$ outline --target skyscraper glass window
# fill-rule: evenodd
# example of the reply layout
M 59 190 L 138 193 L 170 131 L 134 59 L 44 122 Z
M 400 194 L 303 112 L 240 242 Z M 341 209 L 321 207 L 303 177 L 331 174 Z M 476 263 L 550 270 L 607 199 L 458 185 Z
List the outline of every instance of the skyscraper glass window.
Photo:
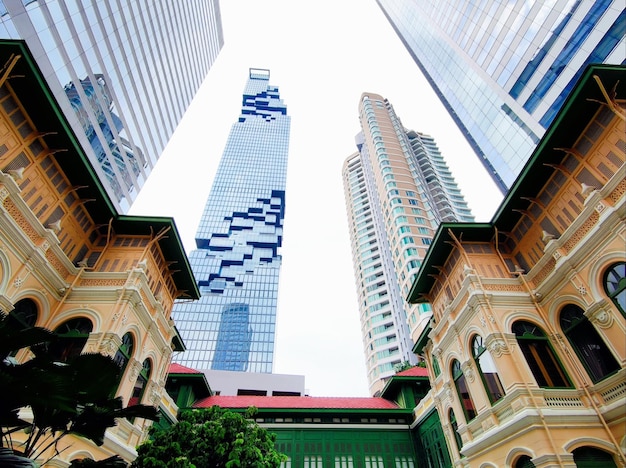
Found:
M 0 39 L 24 39 L 50 87 L 118 210 L 126 212 L 158 159 L 217 56 L 224 42 L 218 0 L 203 0 L 191 2 L 120 0 L 116 1 L 100 0 L 0 0 Z
M 472 2 L 457 0 L 376 0 L 411 55 L 503 193 L 510 187 L 587 65 L 591 63 L 623 64 L 626 58 L 626 12 L 623 1 L 615 0 L 490 1 Z
M 197 249 L 190 253 L 190 262 L 202 296 L 198 302 L 180 302 L 175 305 L 173 315 L 187 346 L 187 351 L 174 359 L 182 364 L 198 369 L 262 372 L 272 372 L 278 290 L 285 205 L 285 192 L 290 126 L 290 118 L 280 97 L 278 88 L 269 84 L 269 70 L 251 69 L 244 93 L 241 115 L 231 129 L 196 235 Z
M 473 221 L 472 215 L 433 138 L 427 135 L 404 128 L 389 102 L 379 95 L 367 93 L 362 95 L 359 110 L 362 131 L 356 136 L 357 152 L 344 161 L 343 178 L 362 333 L 370 393 L 375 394 L 382 389 L 385 378 L 395 373 L 395 366 L 405 363 L 416 364 L 416 357 L 412 351 L 414 340 L 426 326 L 432 314 L 427 305 L 410 305 L 404 300 L 420 267 L 431 240 L 441 221 Z

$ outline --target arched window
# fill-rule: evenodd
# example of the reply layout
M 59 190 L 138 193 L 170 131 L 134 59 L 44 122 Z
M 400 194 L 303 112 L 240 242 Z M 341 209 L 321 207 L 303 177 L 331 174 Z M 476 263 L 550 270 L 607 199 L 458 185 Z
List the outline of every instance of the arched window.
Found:
M 122 338 L 122 342 L 119 348 L 114 357 L 114 361 L 118 364 L 121 370 L 119 375 L 122 376 L 131 357 L 133 352 L 134 346 L 134 342 L 133 337 L 131 333 L 127 332 Z
M 440 367 L 439 365 L 438 360 L 434 355 L 432 358 L 432 365 L 435 376 L 436 377 L 438 377 L 441 373 Z
M 458 424 L 456 418 L 452 409 L 450 409 L 449 412 L 449 417 L 450 425 L 454 433 L 455 441 L 457 446 L 457 450 L 460 452 L 463 446 L 462 439 L 458 431 Z
M 549 341 L 542 329 L 532 323 L 524 321 L 518 321 L 513 324 L 512 331 L 516 336 L 517 342 L 537 382 L 540 387 L 555 388 L 571 387 L 571 384 L 555 354 Z
M 467 421 L 472 420 L 476 415 L 475 407 L 469 391 L 465 376 L 462 371 L 460 363 L 458 360 L 454 360 L 451 367 L 452 376 L 455 383 L 456 390 Z
M 605 273 L 603 283 L 605 292 L 611 299 L 620 312 L 626 317 L 626 262 L 619 262 L 612 265 Z
M 21 328 L 29 328 L 35 326 L 38 318 L 38 308 L 36 303 L 31 299 L 26 298 L 19 301 L 15 304 L 14 309 L 10 312 L 9 317 L 16 320 Z
M 505 392 L 498 375 L 495 363 L 489 351 L 484 345 L 482 337 L 478 335 L 475 335 L 472 342 L 473 356 L 477 367 L 481 375 L 483 382 L 491 403 L 495 403 L 504 396 Z
M 16 330 L 23 330 L 29 328 L 34 327 L 38 318 L 38 309 L 37 304 L 32 300 L 27 298 L 21 300 L 16 303 L 13 310 L 7 315 L 7 320 L 12 322 L 11 326 Z M 19 351 L 19 349 L 15 349 L 8 353 L 8 356 L 15 357 Z
M 578 306 L 574 304 L 567 304 L 562 309 L 560 313 L 560 325 L 563 332 L 594 383 L 599 381 L 619 370 L 620 366 L 600 336 L 595 328 L 584 315 L 584 311 Z
M 577 468 L 617 468 L 617 466 L 612 455 L 609 453 L 593 447 L 584 446 L 574 450 L 573 452 L 574 460 Z
M 515 461 L 512 466 L 512 468 L 535 468 L 535 464 L 531 461 L 531 457 L 527 455 L 520 455 Z
M 50 345 L 50 354 L 57 359 L 64 362 L 81 354 L 93 328 L 92 322 L 88 318 L 81 317 L 68 320 L 57 327 L 54 331 L 60 338 Z
M 149 359 L 145 359 L 141 370 L 136 380 L 130 400 L 128 406 L 140 404 L 148 381 L 150 377 L 151 371 L 151 362 Z

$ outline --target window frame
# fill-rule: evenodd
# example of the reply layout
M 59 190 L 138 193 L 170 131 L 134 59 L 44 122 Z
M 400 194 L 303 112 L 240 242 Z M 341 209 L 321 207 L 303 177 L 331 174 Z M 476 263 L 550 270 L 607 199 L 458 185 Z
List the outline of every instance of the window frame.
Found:
M 133 334 L 130 332 L 126 332 L 122 337 L 122 342 L 113 358 L 115 362 L 119 365 L 120 369 L 120 383 L 132 357 L 135 345 L 135 340 Z
M 470 422 L 476 417 L 478 413 L 476 409 L 476 406 L 471 395 L 466 377 L 462 370 L 460 361 L 454 359 L 451 364 L 450 369 L 451 374 L 456 390 L 459 401 L 465 417 L 466 422 Z M 462 397 L 461 385 L 465 388 L 467 395 L 466 399 Z M 468 401 L 471 405 L 466 404 Z
M 531 456 L 530 456 L 526 454 L 522 454 L 516 458 L 512 465 L 512 468 L 534 468 L 535 466 L 532 460 Z
M 515 335 L 517 343 L 532 374 L 538 386 L 542 388 L 551 389 L 558 389 L 573 388 L 572 382 L 552 344 L 542 328 L 532 322 L 522 319 L 514 322 L 511 327 L 511 331 Z M 548 353 L 553 366 L 559 372 L 564 385 L 551 384 L 550 374 L 542 361 L 538 360 L 537 351 L 537 347 L 532 345 L 542 344 L 543 351 Z M 524 327 L 523 333 L 519 334 L 515 329 Z M 536 370 L 541 372 L 540 376 L 545 383 L 540 382 Z M 534 356 L 533 366 L 529 359 L 529 355 Z
M 36 301 L 30 298 L 23 298 L 15 303 L 13 308 L 6 316 L 6 320 L 13 322 L 18 329 L 25 330 L 35 327 L 37 322 L 39 319 L 39 306 Z M 20 350 L 21 349 L 14 349 L 6 354 L 6 357 L 16 357 Z
M 132 406 L 136 405 L 141 404 L 144 395 L 148 385 L 148 383 L 152 373 L 152 362 L 150 358 L 146 358 L 143 362 L 142 366 L 136 379 L 131 395 L 128 406 Z
M 626 318 L 626 262 L 620 261 L 611 264 L 605 271 L 602 278 L 602 285 L 605 293 L 622 315 Z M 620 300 L 624 301 L 624 304 L 620 303 Z M 622 271 L 618 271 L 619 268 Z
M 436 356 L 432 356 L 432 366 L 435 378 L 439 377 L 439 376 L 441 373 L 441 368 L 440 368 L 438 360 Z
M 615 455 L 598 447 L 590 446 L 585 445 L 577 448 L 572 451 L 574 462 L 577 467 L 584 468 L 599 467 L 606 468 L 617 468 L 615 461 Z
M 36 301 L 30 298 L 22 298 L 14 304 L 14 308 L 10 312 L 8 316 L 18 321 L 18 322 L 24 329 L 34 327 L 39 319 L 39 307 Z
M 497 370 L 497 367 L 491 354 L 484 344 L 484 341 L 481 335 L 477 334 L 472 339 L 472 353 L 475 364 L 481 377 L 482 382 L 491 404 L 493 405 L 502 399 L 506 394 Z M 481 357 L 487 356 L 496 371 L 492 373 L 494 377 L 491 381 L 492 385 L 490 383 L 485 374 L 485 372 L 481 363 Z M 490 388 L 495 385 L 500 392 L 496 394 L 492 388 Z
M 58 335 L 59 339 L 50 345 L 49 350 L 50 354 L 62 362 L 66 362 L 82 353 L 93 329 L 93 324 L 92 320 L 84 316 L 75 316 L 64 321 L 54 329 L 54 333 Z
M 562 332 L 593 383 L 597 383 L 617 373 L 621 367 L 611 350 L 595 327 L 584 314 L 584 310 L 576 304 L 568 303 L 559 310 L 559 323 Z M 564 316 L 569 313 L 569 317 Z
M 462 438 L 458 430 L 458 422 L 452 408 L 450 408 L 448 412 L 448 418 L 451 429 L 452 428 L 455 441 L 458 453 L 460 454 L 463 447 L 463 443 Z

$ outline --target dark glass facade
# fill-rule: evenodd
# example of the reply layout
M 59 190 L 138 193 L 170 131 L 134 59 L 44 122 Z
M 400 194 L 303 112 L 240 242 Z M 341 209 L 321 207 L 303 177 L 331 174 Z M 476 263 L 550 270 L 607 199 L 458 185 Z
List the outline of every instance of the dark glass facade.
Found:
M 269 70 L 251 69 L 244 93 L 241 115 L 231 129 L 196 235 L 196 249 L 190 253 L 190 262 L 202 296 L 198 302 L 178 302 L 174 308 L 174 317 L 188 350 L 174 360 L 192 368 L 260 372 L 272 372 L 276 315 L 281 257 L 279 252 L 282 242 L 290 121 L 277 87 L 269 85 Z
M 0 1 L 0 38 L 25 40 L 54 95 L 119 211 L 126 212 L 150 173 L 217 56 L 224 42 L 218 0 L 203 0 L 188 2 L 117 0 L 32 0 Z
M 463 133 L 483 164 L 503 193 L 510 187 L 587 65 L 591 63 L 624 63 L 626 46 L 626 17 L 623 0 L 567 0 L 556 2 L 510 2 L 503 0 L 470 2 L 458 0 L 376 0 L 411 55 Z

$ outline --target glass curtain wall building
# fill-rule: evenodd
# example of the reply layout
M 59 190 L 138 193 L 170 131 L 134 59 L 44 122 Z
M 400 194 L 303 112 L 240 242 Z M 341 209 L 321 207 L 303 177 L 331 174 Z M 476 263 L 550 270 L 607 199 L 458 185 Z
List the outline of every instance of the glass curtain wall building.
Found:
M 384 379 L 395 373 L 395 366 L 407 362 L 416 365 L 416 357 L 412 351 L 414 340 L 427 325 L 432 313 L 427 305 L 409 305 L 404 299 L 407 295 L 439 223 L 446 221 L 473 221 L 472 215 L 433 138 L 421 133 L 405 129 L 388 101 L 379 95 L 368 93 L 362 95 L 359 110 L 362 132 L 355 137 L 358 151 L 345 161 L 343 167 L 344 191 L 352 249 L 352 254 L 369 388 L 372 396 L 383 389 Z
M 218 0 L 203 0 L 191 2 L 120 0 L 0 0 L 0 38 L 25 40 L 45 78 L 111 197 L 120 212 L 126 212 L 148 176 L 224 44 Z
M 623 0 L 553 0 L 547 1 L 509 0 L 478 1 L 446 0 L 376 0 L 411 55 L 503 193 L 510 187 L 587 65 L 591 63 L 622 64 L 626 57 L 626 16 Z
M 279 250 L 282 244 L 286 178 L 290 129 L 290 119 L 277 88 L 269 84 L 269 70 L 251 69 L 244 93 L 241 115 L 231 130 L 196 235 L 197 249 L 190 253 L 190 262 L 202 296 L 198 302 L 182 302 L 175 304 L 173 315 L 187 346 L 187 351 L 174 359 L 179 363 L 201 370 L 205 369 L 270 373 L 273 367 L 275 325 L 281 257 Z

